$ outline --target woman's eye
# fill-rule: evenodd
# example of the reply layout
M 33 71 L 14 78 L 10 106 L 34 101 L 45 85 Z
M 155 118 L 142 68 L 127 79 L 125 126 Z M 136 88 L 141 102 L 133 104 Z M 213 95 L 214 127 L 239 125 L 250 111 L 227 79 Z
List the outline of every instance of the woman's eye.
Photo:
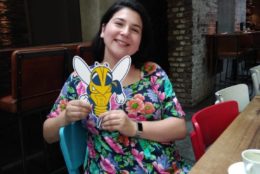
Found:
M 118 26 L 123 26 L 123 23 L 118 22 L 114 23 Z
M 139 29 L 132 28 L 132 31 L 136 33 L 140 33 Z

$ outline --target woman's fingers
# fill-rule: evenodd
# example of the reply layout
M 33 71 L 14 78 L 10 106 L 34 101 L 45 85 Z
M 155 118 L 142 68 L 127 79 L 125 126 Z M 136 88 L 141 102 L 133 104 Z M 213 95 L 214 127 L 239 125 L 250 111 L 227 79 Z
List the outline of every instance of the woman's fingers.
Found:
M 71 122 L 83 119 L 87 117 L 91 111 L 91 105 L 88 103 L 84 101 L 80 100 L 72 100 L 67 104 L 66 109 L 65 115 L 67 120 L 69 120 Z
M 116 130 L 121 131 L 123 128 L 124 130 L 124 125 L 125 125 L 127 120 L 129 119 L 125 113 L 126 112 L 124 112 L 120 110 L 113 110 L 104 113 L 100 115 L 102 119 L 102 128 L 106 130 L 112 131 Z

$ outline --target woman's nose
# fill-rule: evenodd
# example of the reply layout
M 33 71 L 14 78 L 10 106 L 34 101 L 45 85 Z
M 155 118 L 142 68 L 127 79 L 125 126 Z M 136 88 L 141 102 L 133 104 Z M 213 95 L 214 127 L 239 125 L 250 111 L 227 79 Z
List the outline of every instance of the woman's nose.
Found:
M 127 26 L 123 27 L 125 28 L 122 28 L 121 34 L 128 36 L 127 35 L 129 34 L 130 30 L 131 29 Z

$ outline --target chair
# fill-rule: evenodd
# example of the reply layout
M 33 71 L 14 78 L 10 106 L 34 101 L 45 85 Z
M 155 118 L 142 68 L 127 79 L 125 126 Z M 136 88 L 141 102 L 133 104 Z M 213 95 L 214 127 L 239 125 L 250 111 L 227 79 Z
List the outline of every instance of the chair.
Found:
M 221 34 L 216 37 L 216 54 L 217 56 L 216 69 L 218 68 L 220 61 L 218 60 L 222 60 L 224 66 L 225 66 L 223 70 L 225 74 L 224 79 L 223 81 L 221 79 L 221 72 L 219 82 L 221 83 L 222 81 L 224 85 L 232 83 L 237 80 L 238 70 L 238 66 L 241 61 L 242 61 L 244 54 L 242 50 L 240 48 L 239 38 L 237 35 L 227 34 Z M 232 73 L 231 74 L 231 75 L 228 74 Z
M 242 34 L 244 35 L 236 34 L 223 34 L 217 36 L 216 39 L 216 53 L 218 60 L 222 60 L 225 66 L 224 70 L 225 74 L 224 85 L 229 84 L 234 84 L 238 82 L 242 82 L 240 81 L 248 79 L 248 74 L 247 72 L 249 68 L 247 68 L 252 61 L 254 62 L 252 59 L 254 51 L 252 48 L 253 40 L 253 39 L 252 35 L 246 34 L 248 35 Z M 216 68 L 220 65 L 216 64 Z M 220 83 L 221 81 L 221 73 L 220 75 Z M 246 72 L 246 75 L 244 75 L 244 72 Z
M 252 94 L 253 93 L 251 97 L 255 96 L 256 95 L 260 95 L 260 65 L 256 65 L 258 66 L 251 67 L 250 69 L 251 77 L 253 86 L 253 90 Z
M 251 74 L 256 73 L 259 83 L 260 81 L 260 65 L 256 65 L 258 66 L 251 67 L 250 70 Z
M 238 102 L 239 108 L 239 112 L 243 111 L 244 109 L 248 104 L 250 100 L 249 97 L 249 93 L 248 86 L 245 84 L 238 84 L 220 90 L 216 92 L 215 91 L 216 101 L 215 103 L 217 103 L 230 100 L 234 100 Z
M 68 69 L 69 73 L 73 72 L 74 71 L 72 63 L 73 62 L 73 58 L 75 55 L 79 55 L 80 57 L 84 59 L 85 62 L 89 65 L 93 64 L 93 61 L 91 47 L 91 43 L 89 42 L 80 42 L 76 43 L 64 44 L 61 45 L 67 48 L 69 53 L 68 64 Z
M 85 42 L 87 43 L 82 43 L 77 46 L 77 51 L 76 51 L 79 56 L 84 59 L 85 62 L 89 65 L 91 65 L 93 62 L 93 60 L 91 48 L 91 43 L 89 42 Z
M 260 95 L 260 82 L 258 78 L 259 74 L 258 76 L 257 73 L 252 73 L 251 75 L 253 86 L 253 95 L 251 96 Z
M 86 137 L 87 139 L 86 129 L 83 128 L 81 122 L 79 121 L 68 125 L 64 127 L 61 127 L 59 131 L 60 139 L 60 146 L 69 174 L 79 174 L 80 172 L 80 166 L 82 166 L 84 162 L 85 156 L 88 152 L 87 150 Z
M 62 87 L 65 81 L 66 73 L 66 49 L 61 47 L 51 47 L 47 48 L 40 47 L 42 48 L 34 48 L 17 50 L 12 53 L 11 60 L 11 93 L 4 96 L 0 98 L 0 109 L 9 113 L 12 113 L 18 120 L 19 132 L 19 136 L 21 149 L 21 153 L 23 169 L 23 173 L 27 173 L 26 160 L 26 150 L 23 129 L 23 118 L 30 113 L 49 108 L 52 105 L 59 94 Z
M 192 117 L 192 123 L 194 130 L 190 133 L 190 137 L 196 161 L 197 160 L 199 160 L 201 156 L 205 153 L 206 150 L 219 136 L 229 125 L 237 116 L 239 114 L 238 109 L 238 103 L 235 101 L 226 101 L 224 102 L 209 106 L 195 113 Z

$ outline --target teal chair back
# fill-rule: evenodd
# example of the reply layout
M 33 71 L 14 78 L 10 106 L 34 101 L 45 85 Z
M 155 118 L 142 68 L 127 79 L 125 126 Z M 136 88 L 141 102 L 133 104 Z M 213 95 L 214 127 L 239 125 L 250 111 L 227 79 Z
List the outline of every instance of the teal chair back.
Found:
M 85 164 L 84 163 L 85 157 L 88 152 L 87 149 L 86 137 L 87 139 L 86 129 L 82 127 L 82 123 L 79 121 L 68 125 L 64 127 L 61 127 L 59 131 L 60 141 L 60 145 L 63 156 L 68 170 L 69 174 L 80 174 L 80 167 Z

